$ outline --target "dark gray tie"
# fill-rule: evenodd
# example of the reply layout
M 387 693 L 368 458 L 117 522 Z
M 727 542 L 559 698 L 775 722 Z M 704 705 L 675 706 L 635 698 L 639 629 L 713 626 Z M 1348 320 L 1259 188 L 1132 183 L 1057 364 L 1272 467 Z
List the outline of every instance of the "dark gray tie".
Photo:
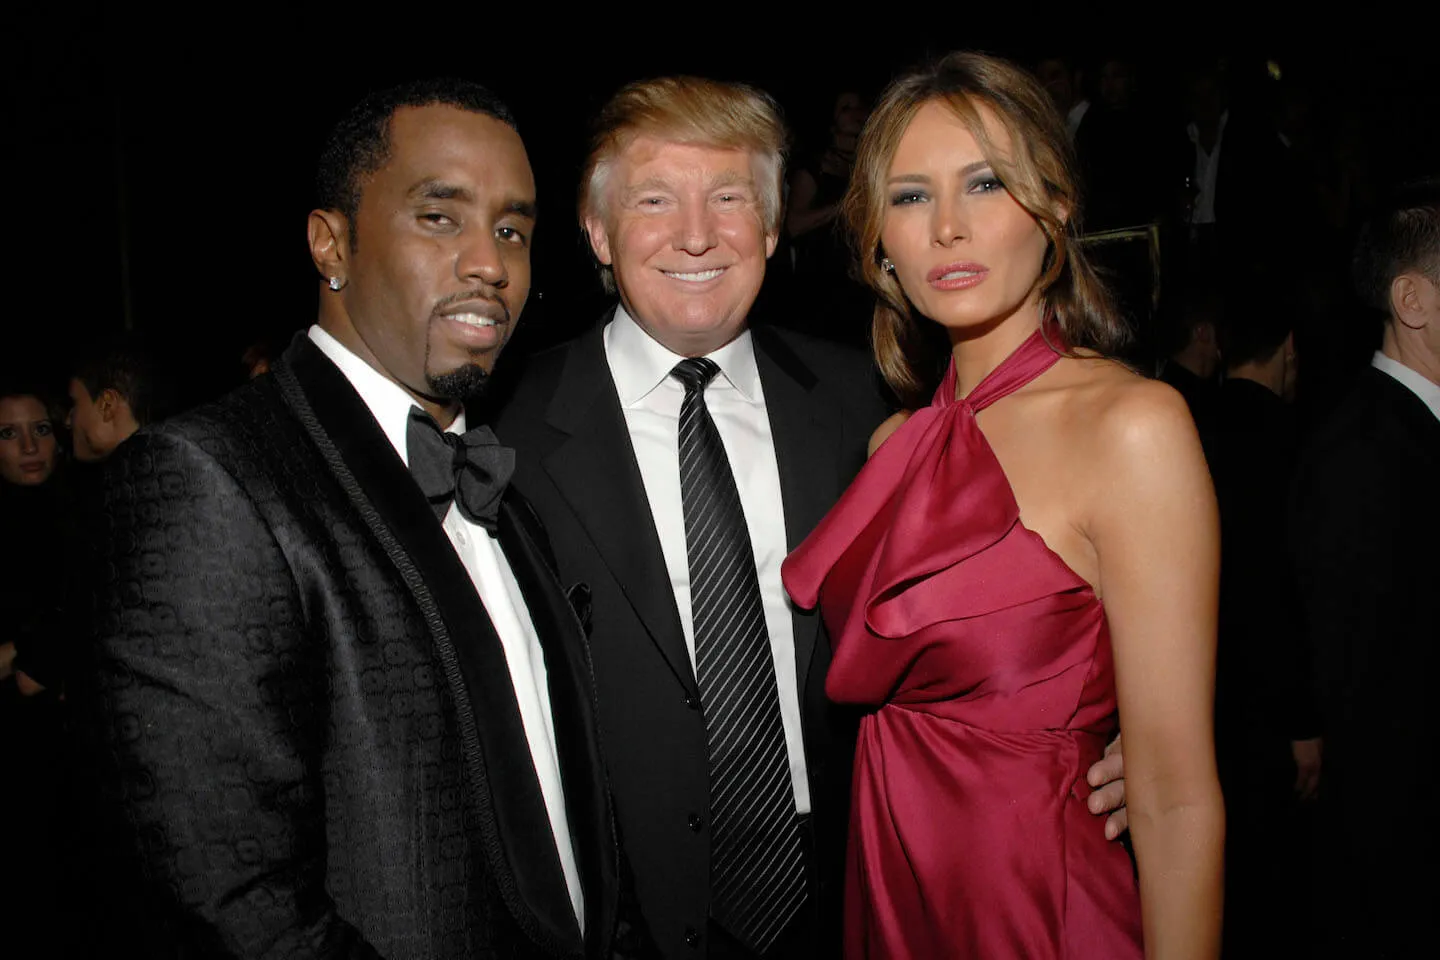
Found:
M 712 360 L 691 358 L 678 363 L 671 373 L 686 387 L 679 422 L 680 477 L 690 579 L 696 667 L 708 738 L 711 800 L 711 915 L 718 923 L 757 952 L 764 953 L 802 906 L 807 895 L 802 838 L 795 807 L 771 651 L 752 548 L 734 477 L 721 439 L 704 400 L 704 388 L 720 370 Z

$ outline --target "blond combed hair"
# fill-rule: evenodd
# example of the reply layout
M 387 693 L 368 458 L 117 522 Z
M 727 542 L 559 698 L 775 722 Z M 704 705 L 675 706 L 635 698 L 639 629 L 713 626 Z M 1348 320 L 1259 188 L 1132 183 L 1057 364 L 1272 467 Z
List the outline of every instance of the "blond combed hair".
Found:
M 633 140 L 645 136 L 669 142 L 725 149 L 742 149 L 752 153 L 762 216 L 767 233 L 778 233 L 782 210 L 782 188 L 788 145 L 787 128 L 777 103 L 766 93 L 746 84 L 683 75 L 656 78 L 627 84 L 610 99 L 597 115 L 580 184 L 578 211 L 582 228 L 589 219 L 608 220 L 608 182 L 616 162 Z M 613 273 L 607 265 L 600 268 L 607 291 L 614 293 Z
M 972 52 L 958 52 L 899 76 L 881 96 L 861 135 L 855 168 L 842 208 L 857 255 L 860 276 L 878 296 L 872 323 L 872 342 L 878 367 L 889 385 L 908 408 L 927 405 L 945 359 L 936 348 L 936 338 L 918 324 L 897 278 L 881 268 L 881 236 L 887 205 L 887 184 L 892 160 L 912 119 L 924 104 L 938 102 L 950 108 L 974 136 L 987 161 L 1014 200 L 1032 216 L 1050 243 L 1037 284 L 1045 314 L 1055 318 L 1066 346 L 1113 355 L 1125 344 L 1130 332 L 1116 312 L 1109 294 L 1080 249 L 1080 193 L 1074 158 L 1064 123 L 1043 88 L 1026 72 L 1002 58 Z M 1008 152 L 1003 152 L 987 130 L 979 109 L 982 105 L 1009 135 Z

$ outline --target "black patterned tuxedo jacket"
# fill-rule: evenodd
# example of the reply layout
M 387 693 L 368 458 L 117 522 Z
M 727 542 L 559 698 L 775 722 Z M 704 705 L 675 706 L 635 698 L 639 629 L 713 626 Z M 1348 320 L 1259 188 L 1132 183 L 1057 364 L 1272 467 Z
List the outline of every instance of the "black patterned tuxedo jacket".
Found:
M 585 581 L 593 592 L 591 648 L 596 673 L 602 733 L 622 836 L 646 923 L 667 958 L 702 956 L 709 905 L 709 786 L 707 741 L 695 678 L 651 511 L 604 351 L 601 323 L 582 337 L 532 358 L 494 423 L 502 441 L 517 448 L 516 484 L 540 513 L 555 549 L 562 581 Z M 810 532 L 864 463 L 868 437 L 884 416 L 870 360 L 856 350 L 771 328 L 755 327 L 752 336 L 778 463 L 788 546 L 792 549 Z M 798 681 L 816 844 L 822 930 L 833 933 L 838 951 L 839 907 L 855 716 L 829 702 L 823 691 L 831 650 L 817 614 L 795 611 L 793 619 Z
M 604 956 L 616 922 L 618 851 L 598 748 L 592 684 L 582 627 L 552 573 L 533 512 L 511 492 L 501 505 L 499 539 L 525 597 L 543 648 L 566 802 L 586 908 L 583 940 L 570 903 L 500 642 L 462 564 L 408 471 L 349 382 L 307 338 L 299 337 L 272 373 L 211 405 L 133 438 L 110 465 L 94 696 L 109 797 L 142 861 L 145 926 L 165 933 L 166 949 L 185 956 L 451 958 Z

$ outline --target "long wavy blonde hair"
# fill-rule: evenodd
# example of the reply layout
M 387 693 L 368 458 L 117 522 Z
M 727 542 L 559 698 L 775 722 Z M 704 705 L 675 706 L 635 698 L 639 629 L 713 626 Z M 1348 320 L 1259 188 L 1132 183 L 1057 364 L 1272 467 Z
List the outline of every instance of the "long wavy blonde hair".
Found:
M 861 277 L 878 295 L 872 325 L 872 342 L 879 370 L 905 407 L 927 405 L 948 355 L 934 328 L 919 324 L 896 277 L 882 269 L 881 233 L 887 208 L 886 184 L 894 155 L 913 117 L 925 104 L 938 101 L 950 108 L 972 133 L 990 165 L 1015 201 L 1033 217 L 1050 242 L 1038 284 L 1044 312 L 1056 320 L 1067 348 L 1084 348 L 1113 356 L 1129 338 L 1129 330 L 1079 245 L 1081 203 L 1074 158 L 1064 123 L 1043 88 L 1029 74 L 1004 59 L 973 52 L 957 52 L 897 77 L 882 95 L 861 134 L 854 171 L 843 205 Z M 979 109 L 982 105 L 1008 134 L 1009 151 L 1002 152 L 986 129 Z

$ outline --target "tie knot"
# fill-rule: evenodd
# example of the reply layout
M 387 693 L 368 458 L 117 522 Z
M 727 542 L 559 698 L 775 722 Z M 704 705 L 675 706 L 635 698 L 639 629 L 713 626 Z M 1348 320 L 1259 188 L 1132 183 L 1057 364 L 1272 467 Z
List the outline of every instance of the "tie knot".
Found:
M 702 391 L 719 372 L 720 368 L 715 362 L 707 358 L 687 358 L 676 365 L 671 371 L 671 375 L 680 380 L 686 389 L 687 393 Z

